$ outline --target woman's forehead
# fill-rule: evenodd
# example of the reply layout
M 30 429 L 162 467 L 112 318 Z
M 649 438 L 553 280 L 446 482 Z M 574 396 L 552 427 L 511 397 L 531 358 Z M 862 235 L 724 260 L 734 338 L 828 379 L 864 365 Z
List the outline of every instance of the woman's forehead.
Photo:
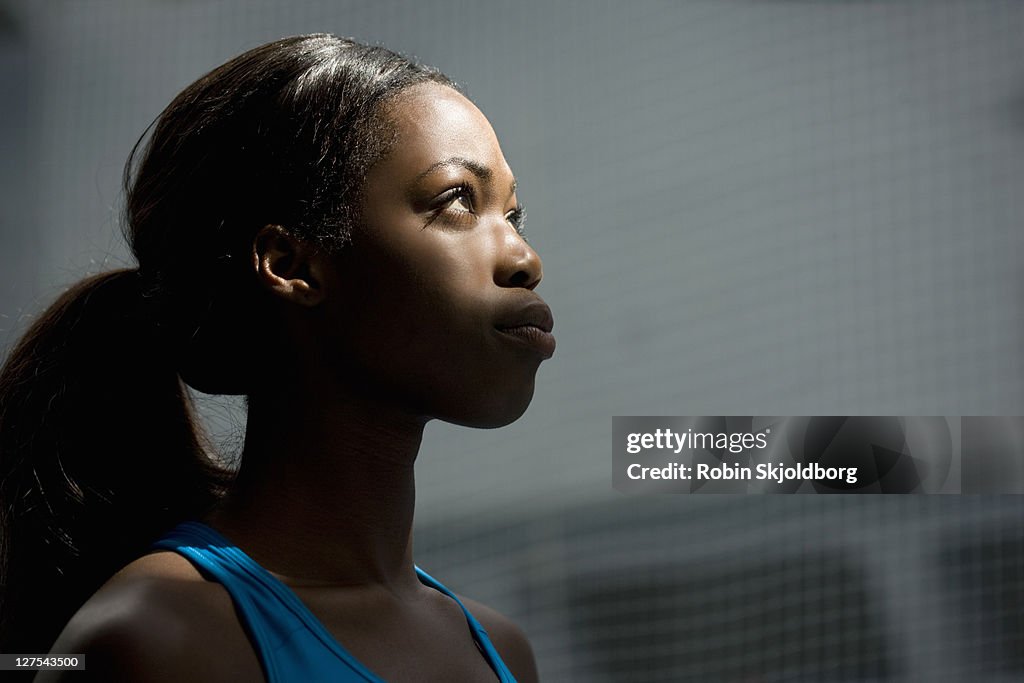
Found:
M 472 102 L 452 88 L 440 84 L 428 83 L 414 86 L 389 105 L 387 113 L 398 139 L 381 165 L 390 167 L 391 171 L 403 171 L 418 175 L 445 159 L 453 158 L 468 159 L 497 173 L 507 168 L 496 136 L 488 120 Z

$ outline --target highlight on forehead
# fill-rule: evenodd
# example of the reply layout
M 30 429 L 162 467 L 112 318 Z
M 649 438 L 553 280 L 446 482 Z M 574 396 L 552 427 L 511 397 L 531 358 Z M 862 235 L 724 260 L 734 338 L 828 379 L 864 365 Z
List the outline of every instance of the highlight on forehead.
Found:
M 406 102 L 408 97 L 423 87 L 431 86 L 448 88 L 453 92 L 464 96 L 455 82 L 422 81 L 397 90 L 377 103 L 372 112 L 369 125 L 375 132 L 377 146 L 374 163 L 390 155 L 400 138 L 398 118 L 395 114 L 395 110 L 401 107 L 402 103 Z

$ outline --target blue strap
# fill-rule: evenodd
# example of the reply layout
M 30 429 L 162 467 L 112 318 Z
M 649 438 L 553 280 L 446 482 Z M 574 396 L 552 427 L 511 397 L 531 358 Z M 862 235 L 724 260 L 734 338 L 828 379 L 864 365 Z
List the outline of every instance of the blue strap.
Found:
M 490 640 L 486 631 L 476 618 L 471 614 L 458 597 L 442 584 L 417 566 L 416 571 L 422 583 L 439 591 L 454 600 L 462 610 L 473 634 L 474 639 L 480 647 L 488 663 L 498 676 L 501 683 L 517 683 Z
M 221 583 L 230 594 L 246 631 L 260 659 L 268 682 L 275 683 L 293 680 L 298 673 L 292 670 L 302 666 L 303 681 L 322 680 L 313 676 L 313 669 L 331 682 L 385 683 L 346 650 L 301 601 L 294 592 L 211 527 L 194 520 L 180 524 L 153 545 L 154 549 L 175 551 L 190 560 L 206 578 Z M 449 589 L 418 567 L 414 567 L 421 582 L 455 600 L 465 616 L 474 640 L 501 683 L 515 683 L 515 679 L 502 660 L 481 624 Z M 337 658 L 326 662 L 321 652 L 326 649 Z M 277 600 L 265 600 L 268 594 Z

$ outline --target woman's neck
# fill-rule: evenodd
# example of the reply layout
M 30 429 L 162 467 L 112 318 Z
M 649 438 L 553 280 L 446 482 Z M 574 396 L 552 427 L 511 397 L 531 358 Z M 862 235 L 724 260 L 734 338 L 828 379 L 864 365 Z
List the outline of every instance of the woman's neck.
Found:
M 425 422 L 375 405 L 339 398 L 333 401 L 311 392 L 282 392 L 273 396 L 251 397 L 241 468 L 234 485 L 206 521 L 233 541 L 265 567 L 293 585 L 378 586 L 396 594 L 421 588 L 413 567 L 411 534 L 415 499 L 414 465 Z

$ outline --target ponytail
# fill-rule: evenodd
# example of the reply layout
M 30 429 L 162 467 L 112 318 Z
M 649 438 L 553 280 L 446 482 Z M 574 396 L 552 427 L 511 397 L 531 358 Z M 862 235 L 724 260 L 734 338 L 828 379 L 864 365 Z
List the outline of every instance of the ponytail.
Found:
M 230 482 L 228 473 L 208 459 L 194 423 L 189 394 L 182 381 L 207 393 L 249 394 L 258 386 L 248 361 L 262 352 L 262 340 L 250 327 L 262 302 L 249 262 L 253 237 L 262 225 L 280 224 L 317 247 L 334 251 L 348 243 L 357 220 L 360 189 L 367 171 L 397 140 L 379 112 L 382 104 L 416 83 L 434 82 L 456 87 L 447 77 L 390 51 L 325 34 L 290 37 L 252 49 L 203 76 L 176 97 L 153 124 L 147 144 L 140 138 L 126 164 L 124 228 L 129 248 L 142 270 L 121 270 L 94 276 L 75 285 L 40 317 L 12 351 L 0 374 L 0 652 L 38 653 L 49 649 L 65 622 L 102 583 L 175 523 L 206 511 Z
M 195 424 L 189 395 L 181 381 L 158 326 L 149 320 L 140 272 L 126 269 L 96 275 L 76 284 L 44 312 L 12 350 L 0 373 L 0 652 L 46 653 L 71 615 L 112 573 L 146 551 L 148 544 L 179 521 L 207 510 L 228 482 L 227 472 L 208 459 Z

